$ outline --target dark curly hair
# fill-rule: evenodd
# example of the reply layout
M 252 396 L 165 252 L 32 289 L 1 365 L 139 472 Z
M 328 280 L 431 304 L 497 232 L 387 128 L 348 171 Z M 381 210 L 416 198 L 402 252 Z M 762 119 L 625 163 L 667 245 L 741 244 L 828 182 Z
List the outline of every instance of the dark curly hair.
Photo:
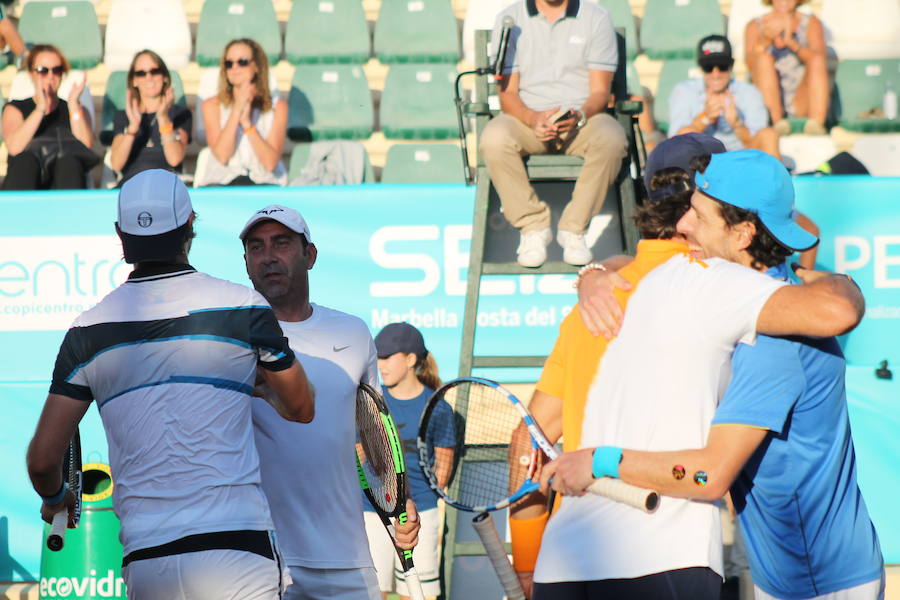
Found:
M 642 238 L 649 239 L 671 239 L 676 233 L 676 225 L 690 207 L 690 200 L 694 190 L 692 174 L 679 167 L 667 167 L 654 173 L 649 183 L 649 191 L 662 192 L 655 195 L 657 200 L 646 199 L 636 210 L 634 220 Z M 695 171 L 705 169 L 711 160 L 711 155 L 700 155 L 692 159 L 691 168 Z
M 731 228 L 743 222 L 751 222 L 755 227 L 756 233 L 746 250 L 752 259 L 751 267 L 760 270 L 782 264 L 787 258 L 793 254 L 793 250 L 787 248 L 779 243 L 766 228 L 757 215 L 747 210 L 714 199 L 719 207 L 721 215 L 726 223 L 727 227 Z

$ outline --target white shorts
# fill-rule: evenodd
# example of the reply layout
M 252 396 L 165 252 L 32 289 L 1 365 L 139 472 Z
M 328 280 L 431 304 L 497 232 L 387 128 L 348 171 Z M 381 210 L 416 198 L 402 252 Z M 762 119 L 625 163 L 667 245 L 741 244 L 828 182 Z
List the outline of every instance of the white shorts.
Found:
M 881 578 L 856 586 L 817 596 L 808 600 L 884 600 L 886 580 L 883 572 Z M 777 597 L 769 595 L 757 586 L 754 586 L 754 596 L 755 600 L 779 600 Z
M 211 598 L 223 600 L 275 600 L 281 597 L 280 585 L 284 582 L 276 561 L 251 552 L 235 550 L 206 550 L 134 561 L 122 568 L 128 600 L 205 600 Z
M 404 596 L 409 596 L 399 561 L 391 539 L 377 514 L 366 510 L 364 514 L 366 530 L 370 549 L 378 576 L 378 585 L 382 592 L 395 592 Z M 440 594 L 438 548 L 438 537 L 440 525 L 440 515 L 437 507 L 419 513 L 420 523 L 419 540 L 413 552 L 413 560 L 426 597 L 436 597 Z
M 299 566 L 290 566 L 290 575 L 293 582 L 285 591 L 283 600 L 381 600 L 375 571 L 372 567 L 358 568 L 315 568 Z

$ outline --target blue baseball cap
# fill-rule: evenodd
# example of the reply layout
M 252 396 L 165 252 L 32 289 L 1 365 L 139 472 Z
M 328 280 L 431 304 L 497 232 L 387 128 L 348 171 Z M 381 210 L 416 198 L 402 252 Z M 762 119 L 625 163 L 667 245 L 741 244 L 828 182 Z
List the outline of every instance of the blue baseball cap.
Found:
M 818 244 L 818 238 L 802 228 L 793 220 L 794 190 L 789 172 L 776 158 L 759 150 L 747 149 L 714 155 L 705 171 L 696 173 L 694 178 L 697 190 L 717 200 L 754 213 L 777 242 L 789 249 L 797 251 L 807 250 Z
M 682 169 L 689 174 L 691 183 L 694 178 L 694 171 L 690 166 L 693 159 L 699 156 L 716 154 L 725 152 L 726 148 L 722 142 L 712 136 L 701 133 L 688 133 L 670 137 L 657 145 L 648 157 L 644 175 L 644 183 L 650 200 L 654 202 L 662 201 L 671 195 L 670 186 L 654 190 L 650 189 L 650 183 L 654 175 L 662 169 L 677 167 Z
M 420 358 L 424 357 L 427 353 L 423 337 L 419 330 L 407 322 L 390 323 L 378 333 L 374 340 L 378 358 L 386 358 L 398 352 L 415 355 Z

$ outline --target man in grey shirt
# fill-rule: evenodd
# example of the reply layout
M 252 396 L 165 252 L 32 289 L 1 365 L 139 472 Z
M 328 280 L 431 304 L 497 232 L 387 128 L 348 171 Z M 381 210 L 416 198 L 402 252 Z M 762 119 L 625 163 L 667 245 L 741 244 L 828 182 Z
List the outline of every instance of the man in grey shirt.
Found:
M 513 24 L 499 88 L 502 113 L 489 122 L 481 136 L 480 149 L 501 201 L 505 216 L 522 234 L 517 259 L 522 266 L 539 267 L 546 259 L 546 248 L 552 239 L 550 209 L 537 196 L 529 183 L 522 157 L 538 153 L 564 153 L 585 157 L 584 165 L 571 199 L 560 217 L 557 240 L 563 249 L 563 259 L 570 264 L 584 265 L 593 259 L 583 237 L 591 218 L 598 213 L 627 151 L 627 141 L 623 130 L 614 118 L 604 112 L 609 102 L 612 79 L 618 63 L 617 43 L 611 20 L 607 10 L 586 0 L 521 0 L 498 14 L 493 36 L 495 56 L 503 24 L 509 18 Z

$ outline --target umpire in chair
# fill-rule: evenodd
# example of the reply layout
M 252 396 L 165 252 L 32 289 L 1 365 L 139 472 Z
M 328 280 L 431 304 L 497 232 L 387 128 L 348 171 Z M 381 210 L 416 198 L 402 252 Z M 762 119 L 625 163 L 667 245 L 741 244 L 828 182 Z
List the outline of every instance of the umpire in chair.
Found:
M 520 0 L 499 13 L 494 28 L 492 54 L 498 56 L 505 29 L 509 29 L 508 44 L 499 85 L 499 95 L 502 112 L 487 124 L 480 139 L 480 151 L 499 196 L 505 216 L 521 233 L 516 259 L 524 267 L 540 267 L 547 259 L 547 247 L 552 240 L 550 208 L 537 197 L 528 179 L 523 157 L 543 153 L 563 153 L 584 157 L 584 164 L 570 200 L 563 211 L 558 225 L 557 240 L 563 250 L 563 261 L 575 265 L 585 265 L 593 259 L 584 237 L 590 219 L 600 211 L 609 186 L 613 185 L 628 147 L 625 131 L 612 116 L 604 112 L 609 102 L 612 82 L 618 63 L 617 42 L 611 19 L 606 9 L 585 0 Z

